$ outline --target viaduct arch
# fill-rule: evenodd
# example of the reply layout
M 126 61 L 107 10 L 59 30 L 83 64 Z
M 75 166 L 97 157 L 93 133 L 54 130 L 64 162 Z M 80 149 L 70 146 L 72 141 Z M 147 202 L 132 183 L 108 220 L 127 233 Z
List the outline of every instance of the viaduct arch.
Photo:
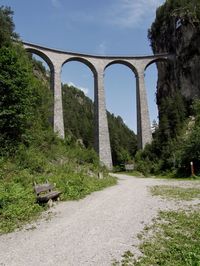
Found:
M 147 143 L 151 143 L 152 137 L 151 128 L 145 87 L 144 72 L 149 65 L 158 61 L 169 60 L 173 60 L 174 56 L 170 54 L 160 54 L 148 56 L 101 56 L 82 54 L 62 51 L 45 47 L 30 43 L 23 42 L 23 45 L 26 50 L 30 52 L 38 55 L 43 58 L 50 67 L 51 75 L 51 87 L 54 93 L 54 113 L 53 121 L 54 131 L 62 138 L 64 138 L 64 132 L 63 111 L 62 102 L 61 79 L 61 68 L 66 62 L 73 61 L 78 61 L 83 63 L 91 69 L 94 77 L 94 102 L 95 124 L 95 149 L 99 156 L 100 162 L 112 170 L 112 163 L 110 143 L 105 102 L 104 83 L 104 71 L 109 66 L 117 63 L 126 65 L 132 70 L 136 77 L 137 120 L 137 126 L 138 148 L 143 149 Z

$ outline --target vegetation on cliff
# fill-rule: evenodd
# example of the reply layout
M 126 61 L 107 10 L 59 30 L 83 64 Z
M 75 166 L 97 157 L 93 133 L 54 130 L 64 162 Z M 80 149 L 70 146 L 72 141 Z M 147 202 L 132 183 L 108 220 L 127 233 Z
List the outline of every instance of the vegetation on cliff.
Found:
M 148 36 L 150 40 L 152 48 L 154 53 L 158 53 L 158 51 L 167 52 L 171 53 L 176 52 L 177 48 L 175 44 L 179 44 L 174 42 L 174 37 L 175 39 L 177 33 L 176 31 L 182 25 L 186 25 L 191 24 L 196 30 L 200 22 L 200 4 L 198 0 L 193 0 L 189 1 L 185 0 L 167 0 L 164 4 L 157 9 L 156 14 L 156 18 L 148 32 Z
M 194 161 L 195 171 L 196 175 L 200 173 L 200 158 L 196 149 L 199 145 L 198 136 L 199 125 L 198 118 L 200 111 L 198 100 L 200 96 L 199 79 L 200 63 L 200 5 L 199 1 L 194 0 L 190 1 L 180 0 L 167 0 L 162 6 L 157 9 L 156 18 L 151 27 L 148 34 L 151 45 L 154 53 L 160 53 L 167 52 L 175 55 L 175 60 L 172 62 L 157 62 L 158 74 L 157 93 L 156 93 L 159 115 L 159 128 L 155 131 L 152 144 L 147 146 L 143 152 L 139 152 L 136 156 L 138 168 L 144 172 L 148 173 L 159 174 L 160 172 L 173 171 L 177 174 L 186 176 L 190 175 L 190 161 Z M 195 126 L 188 129 L 188 124 L 190 124 L 193 119 Z

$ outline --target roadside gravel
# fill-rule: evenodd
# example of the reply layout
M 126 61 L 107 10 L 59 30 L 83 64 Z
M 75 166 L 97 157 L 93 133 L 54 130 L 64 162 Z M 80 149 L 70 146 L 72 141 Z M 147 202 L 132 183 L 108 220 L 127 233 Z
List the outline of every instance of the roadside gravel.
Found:
M 138 245 L 137 235 L 156 215 L 159 210 L 179 208 L 182 203 L 164 200 L 158 197 L 152 197 L 147 187 L 156 185 L 167 184 L 171 185 L 191 186 L 192 182 L 184 181 L 179 181 L 158 180 L 150 178 L 137 178 L 124 175 L 116 175 L 119 179 L 118 185 L 106 189 L 102 191 L 96 192 L 79 201 L 61 202 L 57 204 L 51 210 L 51 215 L 47 212 L 44 217 L 35 223 L 26 226 L 23 230 L 0 236 L 0 266 L 83 266 L 98 266 L 111 265 L 114 259 L 120 260 L 121 256 L 125 251 L 129 250 L 134 253 L 138 254 L 137 243 Z

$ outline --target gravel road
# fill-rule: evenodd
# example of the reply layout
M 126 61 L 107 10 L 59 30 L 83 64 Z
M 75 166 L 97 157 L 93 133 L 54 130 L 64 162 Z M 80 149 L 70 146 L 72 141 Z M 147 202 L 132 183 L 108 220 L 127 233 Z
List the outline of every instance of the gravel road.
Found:
M 132 245 L 138 245 L 137 235 L 152 218 L 156 216 L 158 210 L 163 209 L 174 208 L 177 204 L 171 201 L 163 200 L 158 197 L 152 197 L 147 188 L 154 185 L 170 183 L 170 181 L 161 180 L 157 180 L 149 178 L 136 178 L 123 175 L 117 175 L 119 179 L 118 185 L 106 189 L 92 194 L 82 200 L 66 202 L 61 202 L 51 209 L 52 214 L 49 220 L 49 215 L 45 214 L 45 218 L 25 227 L 23 230 L 0 236 L 0 266 L 77 266 L 85 266 L 89 265 L 96 266 L 111 265 L 114 258 L 119 260 L 124 252 L 128 250 L 138 254 L 138 249 Z M 173 181 L 173 184 L 177 183 Z

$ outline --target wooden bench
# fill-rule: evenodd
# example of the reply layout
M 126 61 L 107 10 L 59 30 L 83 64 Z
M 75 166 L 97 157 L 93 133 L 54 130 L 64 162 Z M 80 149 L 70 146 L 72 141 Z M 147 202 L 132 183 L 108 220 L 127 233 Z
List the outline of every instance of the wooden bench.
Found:
M 54 189 L 54 185 L 47 182 L 43 184 L 38 184 L 34 183 L 34 190 L 36 194 L 37 198 L 37 202 L 40 203 L 45 203 L 49 201 L 50 200 L 57 200 L 59 197 L 61 193 L 62 192 L 56 191 Z

